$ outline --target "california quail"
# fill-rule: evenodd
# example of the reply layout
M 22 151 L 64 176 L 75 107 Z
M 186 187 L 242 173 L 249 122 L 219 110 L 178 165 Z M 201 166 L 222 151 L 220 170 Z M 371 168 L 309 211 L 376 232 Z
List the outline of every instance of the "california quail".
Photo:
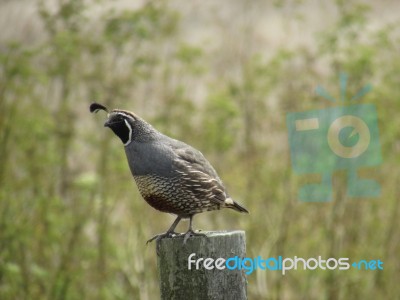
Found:
M 190 236 L 203 235 L 192 230 L 192 220 L 194 215 L 206 211 L 217 210 L 223 208 L 230 208 L 240 212 L 249 213 L 246 209 L 237 203 L 230 197 L 213 167 L 204 157 L 201 152 L 186 144 L 162 134 L 141 118 L 130 111 L 115 109 L 110 112 L 102 105 L 93 102 L 90 106 L 90 112 L 96 112 L 104 109 L 108 114 L 108 118 L 104 125 L 112 130 L 121 140 L 125 147 L 125 151 L 130 169 L 142 196 L 150 206 L 160 211 L 177 215 L 176 219 L 167 232 L 155 236 L 147 242 L 177 235 L 174 231 L 181 219 L 189 218 L 189 228 L 184 237 L 184 244 Z

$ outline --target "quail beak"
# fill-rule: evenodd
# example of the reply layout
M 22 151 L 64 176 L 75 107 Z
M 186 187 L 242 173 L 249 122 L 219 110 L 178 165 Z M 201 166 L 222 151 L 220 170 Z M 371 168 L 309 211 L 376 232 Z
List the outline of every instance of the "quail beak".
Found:
M 108 119 L 104 124 L 104 127 L 110 127 L 110 123 L 111 124 Z

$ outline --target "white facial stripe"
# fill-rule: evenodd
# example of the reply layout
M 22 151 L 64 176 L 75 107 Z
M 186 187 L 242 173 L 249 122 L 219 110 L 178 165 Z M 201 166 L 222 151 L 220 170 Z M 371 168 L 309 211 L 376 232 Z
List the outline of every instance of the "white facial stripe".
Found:
M 129 130 L 129 137 L 128 141 L 123 145 L 126 146 L 131 142 L 132 138 L 132 128 L 128 121 L 124 119 L 124 121 Z
M 115 114 L 118 114 L 130 119 L 133 121 L 135 121 L 135 119 L 130 115 L 122 112 L 118 112 Z

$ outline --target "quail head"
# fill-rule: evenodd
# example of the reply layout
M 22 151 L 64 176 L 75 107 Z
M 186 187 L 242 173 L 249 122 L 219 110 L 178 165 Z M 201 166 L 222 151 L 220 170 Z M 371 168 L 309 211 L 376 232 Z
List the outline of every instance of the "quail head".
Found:
M 207 211 L 218 210 L 222 208 L 230 208 L 239 212 L 248 213 L 246 209 L 231 198 L 227 192 L 221 180 L 214 169 L 201 152 L 182 142 L 167 136 L 154 129 L 151 125 L 135 114 L 125 110 L 115 109 L 109 112 L 105 106 L 93 102 L 90 106 L 90 112 L 96 112 L 101 109 L 108 113 L 108 118 L 104 125 L 112 130 L 122 141 L 130 169 L 141 195 L 148 204 L 159 211 L 173 214 L 177 216 L 171 227 L 164 233 L 157 235 L 147 241 L 159 240 L 165 237 L 180 235 L 174 231 L 181 219 L 189 219 L 189 229 L 184 235 L 184 244 L 190 236 L 203 235 L 192 230 L 193 215 Z

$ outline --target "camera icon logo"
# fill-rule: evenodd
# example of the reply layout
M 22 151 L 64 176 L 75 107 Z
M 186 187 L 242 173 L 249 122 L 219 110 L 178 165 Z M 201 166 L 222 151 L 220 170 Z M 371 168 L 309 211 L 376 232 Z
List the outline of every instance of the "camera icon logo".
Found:
M 330 148 L 337 156 L 345 158 L 354 158 L 359 156 L 367 150 L 370 143 L 370 132 L 367 124 L 360 118 L 353 115 L 346 115 L 338 118 L 334 121 L 329 128 L 328 133 L 328 143 Z M 357 142 L 351 142 L 353 136 L 357 136 L 352 140 Z M 348 145 L 346 144 L 351 143 Z
M 347 170 L 347 194 L 351 197 L 376 197 L 380 195 L 380 186 L 375 180 L 358 178 L 357 170 L 363 167 L 370 167 L 379 165 L 382 161 L 379 139 L 379 133 L 376 108 L 373 104 L 351 104 L 345 103 L 358 99 L 371 90 L 371 85 L 364 86 L 350 101 L 345 101 L 345 96 L 347 77 L 341 74 L 340 78 L 341 88 L 341 96 L 343 105 L 325 109 L 291 113 L 287 114 L 287 123 L 292 167 L 297 174 L 321 174 L 321 182 L 303 185 L 299 192 L 299 200 L 307 202 L 324 202 L 332 200 L 332 176 L 335 170 Z M 317 93 L 327 99 L 336 102 L 322 87 L 317 87 Z

